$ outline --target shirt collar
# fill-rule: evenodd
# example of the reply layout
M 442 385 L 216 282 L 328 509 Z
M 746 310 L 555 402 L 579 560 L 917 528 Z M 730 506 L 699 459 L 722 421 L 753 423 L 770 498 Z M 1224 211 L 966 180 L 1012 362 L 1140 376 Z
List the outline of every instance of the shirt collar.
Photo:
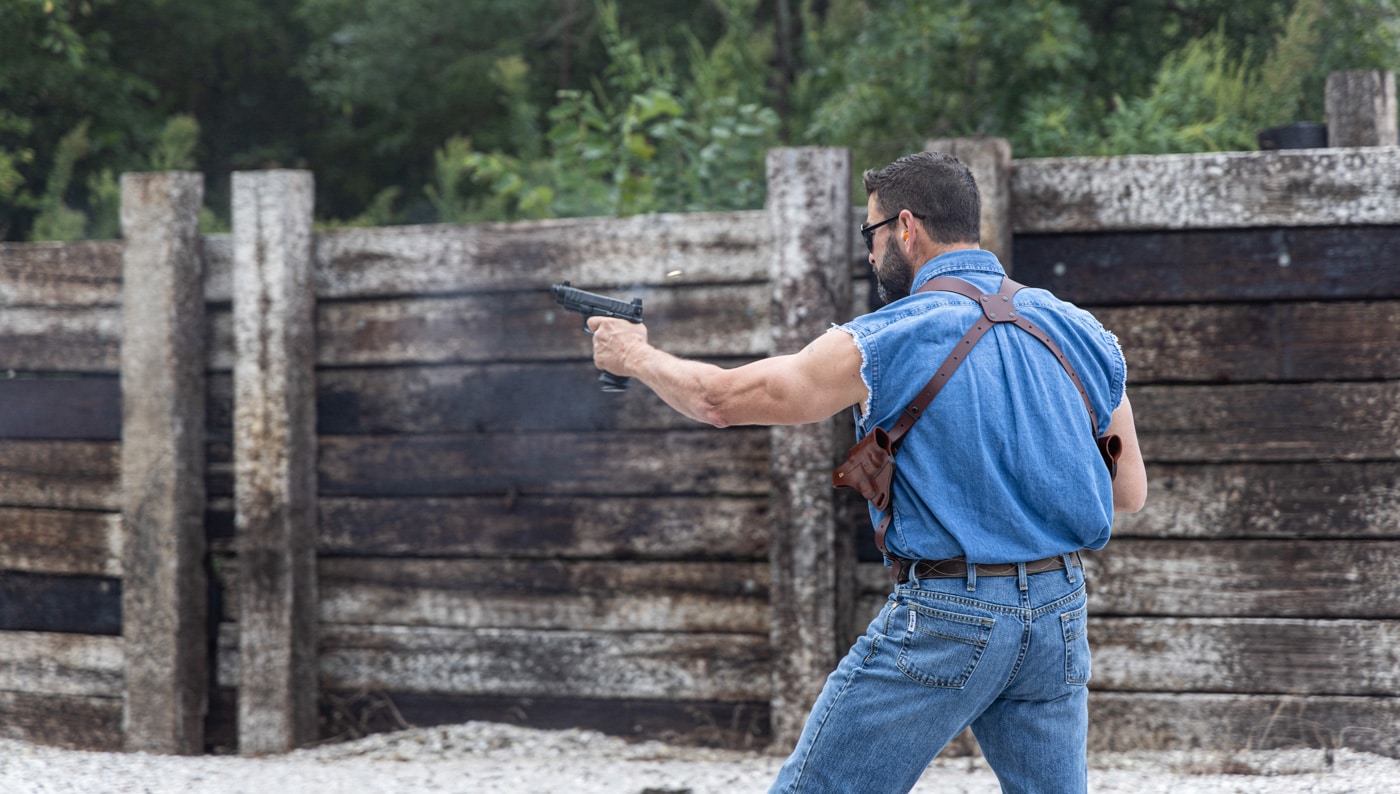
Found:
M 1005 272 L 996 255 L 983 249 L 959 249 L 942 254 L 924 264 L 916 275 L 911 290 L 911 294 L 918 291 L 924 284 L 936 277 L 958 273 L 984 273 L 992 275 L 1004 276 Z

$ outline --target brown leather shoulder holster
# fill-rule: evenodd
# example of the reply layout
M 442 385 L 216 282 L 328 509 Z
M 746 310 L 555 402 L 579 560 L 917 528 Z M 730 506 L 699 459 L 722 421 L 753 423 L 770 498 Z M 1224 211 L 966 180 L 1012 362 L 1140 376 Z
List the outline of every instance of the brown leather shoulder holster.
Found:
M 1039 340 L 1054 354 L 1076 387 L 1089 414 L 1091 433 L 1097 434 L 1097 416 L 1079 377 L 1063 351 L 1046 332 L 1015 311 L 1012 298 L 1024 286 L 1005 277 L 997 293 L 984 293 L 969 283 L 958 278 L 945 276 L 932 279 L 917 292 L 941 290 L 957 293 L 978 302 L 984 314 L 958 342 L 928 383 L 906 407 L 893 427 L 888 430 L 877 426 L 849 450 L 846 462 L 833 471 L 833 486 L 854 488 L 884 515 L 875 531 L 875 543 L 881 554 L 890 559 L 884 539 L 893 515 L 890 506 L 895 457 L 904 437 L 984 334 L 995 324 L 1013 323 Z M 1121 441 L 1115 434 L 1095 438 L 1098 448 L 1111 477 L 1116 476 L 1117 461 L 1121 451 Z

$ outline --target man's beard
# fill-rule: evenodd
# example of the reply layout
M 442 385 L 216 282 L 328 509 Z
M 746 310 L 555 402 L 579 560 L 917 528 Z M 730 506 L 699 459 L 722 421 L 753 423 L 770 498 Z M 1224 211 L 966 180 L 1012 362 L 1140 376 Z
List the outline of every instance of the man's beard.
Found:
M 895 245 L 891 244 L 886 247 L 884 255 L 874 270 L 878 295 L 883 304 L 887 304 L 909 295 L 912 287 L 913 275 L 912 268 Z

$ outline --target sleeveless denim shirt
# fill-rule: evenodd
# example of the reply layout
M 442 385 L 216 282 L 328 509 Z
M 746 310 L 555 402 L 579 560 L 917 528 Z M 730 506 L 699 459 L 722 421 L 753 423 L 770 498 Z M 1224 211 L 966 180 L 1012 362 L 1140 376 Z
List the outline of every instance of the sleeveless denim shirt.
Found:
M 890 554 L 911 559 L 945 559 L 961 556 L 978 563 L 1024 562 L 1107 544 L 1113 517 L 1111 480 L 1095 445 L 1125 393 L 1126 364 L 1116 338 L 1090 314 L 1041 289 L 1025 288 L 1015 296 L 1015 309 L 1047 332 L 1062 348 L 1081 379 L 1100 423 L 1091 429 L 1088 411 L 1064 368 L 1039 340 L 1011 324 L 997 324 L 983 337 L 907 435 L 897 455 L 892 494 L 893 519 L 885 540 Z M 973 301 L 954 293 L 935 291 L 906 297 L 836 328 L 852 335 L 863 357 L 862 376 L 871 395 L 864 416 L 855 414 L 859 438 L 877 425 L 889 429 L 982 311 Z M 977 249 L 948 252 L 923 265 L 914 281 L 914 292 L 936 276 L 956 276 L 987 292 L 997 292 L 1005 271 L 993 253 Z M 870 506 L 873 524 L 882 516 Z

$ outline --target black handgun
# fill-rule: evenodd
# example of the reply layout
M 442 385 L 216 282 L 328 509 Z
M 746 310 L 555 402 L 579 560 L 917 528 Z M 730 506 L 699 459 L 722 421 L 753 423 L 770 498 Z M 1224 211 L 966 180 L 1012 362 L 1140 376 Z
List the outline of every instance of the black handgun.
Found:
M 553 285 L 551 289 L 558 304 L 565 309 L 585 316 L 584 331 L 591 336 L 593 332 L 587 328 L 587 318 L 597 316 L 617 318 L 636 323 L 642 323 L 643 303 L 641 298 L 633 298 L 630 303 L 571 287 L 567 280 L 561 284 Z M 604 392 L 619 392 L 627 390 L 630 378 L 602 371 L 599 378 Z

